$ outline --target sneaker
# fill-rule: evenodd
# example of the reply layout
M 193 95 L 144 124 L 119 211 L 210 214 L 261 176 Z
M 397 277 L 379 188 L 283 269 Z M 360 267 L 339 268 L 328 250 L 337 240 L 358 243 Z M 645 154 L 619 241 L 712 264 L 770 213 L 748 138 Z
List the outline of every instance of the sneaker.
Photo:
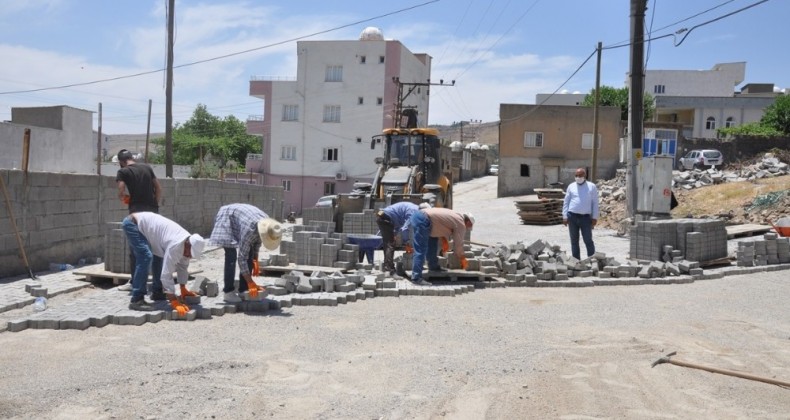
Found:
M 130 281 L 116 288 L 119 290 L 122 291 L 132 291 L 132 282 Z
M 134 301 L 129 304 L 129 309 L 139 311 L 153 311 L 155 308 L 148 302 L 144 300 L 146 299 L 139 299 L 141 300 Z
M 167 298 L 166 294 L 162 291 L 157 291 L 159 292 L 152 292 L 151 295 L 151 300 L 156 301 L 162 301 L 167 300 Z
M 225 292 L 224 295 L 224 302 L 229 303 L 240 303 L 242 300 L 239 295 L 236 291 L 231 291 L 233 292 Z
M 419 279 L 412 279 L 411 281 L 414 285 L 425 286 L 430 286 L 433 284 L 421 278 L 417 278 Z
M 403 278 L 402 276 L 397 273 L 393 271 L 389 273 L 389 275 L 392 279 L 397 280 L 402 280 Z

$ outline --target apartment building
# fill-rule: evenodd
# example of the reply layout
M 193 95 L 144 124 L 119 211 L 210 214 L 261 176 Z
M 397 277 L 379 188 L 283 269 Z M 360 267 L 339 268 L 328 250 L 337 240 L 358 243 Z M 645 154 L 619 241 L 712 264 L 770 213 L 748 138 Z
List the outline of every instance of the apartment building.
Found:
M 357 40 L 317 41 L 298 41 L 297 46 L 297 75 L 291 78 L 253 77 L 250 83 L 250 95 L 263 100 L 263 116 L 247 121 L 247 133 L 262 136 L 263 152 L 258 163 L 266 185 L 284 187 L 285 211 L 301 212 L 303 208 L 312 207 L 320 196 L 348 192 L 356 180 L 371 181 L 377 169 L 374 159 L 381 154 L 381 145 L 374 142 L 372 137 L 395 124 L 396 105 L 400 96 L 403 108 L 416 108 L 419 126 L 427 126 L 429 98 L 428 85 L 406 89 L 394 80 L 404 83 L 429 82 L 432 58 L 428 55 L 413 53 L 397 40 L 386 40 L 378 28 L 366 28 Z

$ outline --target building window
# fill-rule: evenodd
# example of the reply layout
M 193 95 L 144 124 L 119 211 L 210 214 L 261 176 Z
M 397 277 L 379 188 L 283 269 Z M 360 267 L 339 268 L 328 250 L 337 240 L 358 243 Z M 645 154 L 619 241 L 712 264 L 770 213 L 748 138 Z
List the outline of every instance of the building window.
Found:
M 582 149 L 592 150 L 593 146 L 593 134 L 591 133 L 583 133 L 582 138 L 582 143 L 581 145 Z M 598 147 L 596 148 L 600 149 L 602 143 L 601 134 L 598 134 Z
M 379 63 L 382 64 L 383 64 L 385 60 L 385 56 L 381 55 L 383 56 L 379 56 Z
M 383 104 L 383 98 L 379 97 L 377 97 L 377 105 L 379 105 L 379 106 Z
M 366 56 L 362 55 L 363 56 L 359 56 L 359 60 L 360 64 L 365 64 L 366 62 Z
M 340 123 L 340 117 L 341 107 L 338 105 L 325 105 L 324 108 L 323 122 L 331 122 Z
M 342 82 L 343 71 L 343 67 L 339 65 L 334 66 L 326 66 L 325 82 Z
M 524 148 L 543 148 L 543 132 L 524 132 Z
M 521 164 L 520 167 L 520 173 L 522 177 L 530 177 L 530 169 L 529 165 L 523 164 Z
M 362 97 L 358 97 L 358 105 L 363 105 L 364 103 L 364 98 Z
M 356 137 L 356 142 L 358 143 L 362 143 L 362 138 L 360 137 Z
M 282 146 L 281 149 L 281 160 L 296 160 L 296 146 Z
M 324 195 L 334 195 L 335 193 L 335 183 L 333 182 L 325 182 L 324 185 Z
M 665 85 L 654 85 L 654 94 L 664 94 L 665 92 Z
M 736 125 L 735 121 L 733 117 L 728 117 L 725 121 L 725 128 L 728 128 L 733 127 Z
M 298 121 L 299 107 L 298 105 L 283 105 L 282 117 L 282 121 Z
M 715 130 L 716 128 L 716 119 L 713 117 L 708 117 L 706 121 L 706 129 L 709 130 Z
M 325 161 L 338 161 L 339 155 L 339 149 L 337 148 L 324 148 L 323 151 L 323 156 L 322 160 Z
M 291 181 L 289 180 L 282 180 L 282 186 L 285 192 L 291 191 Z

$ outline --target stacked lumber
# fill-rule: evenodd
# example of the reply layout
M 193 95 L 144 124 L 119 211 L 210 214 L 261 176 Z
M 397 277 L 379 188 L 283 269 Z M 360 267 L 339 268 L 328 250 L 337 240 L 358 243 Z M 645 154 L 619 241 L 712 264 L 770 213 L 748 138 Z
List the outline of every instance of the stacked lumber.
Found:
M 563 200 L 559 199 L 543 199 L 536 197 L 518 201 L 514 203 L 518 209 L 518 214 L 521 219 L 523 224 L 538 225 L 549 225 L 562 223 L 562 210 Z
M 553 199 L 558 199 L 562 200 L 565 196 L 565 192 L 561 189 L 557 188 L 537 188 L 533 190 L 537 194 L 538 198 Z

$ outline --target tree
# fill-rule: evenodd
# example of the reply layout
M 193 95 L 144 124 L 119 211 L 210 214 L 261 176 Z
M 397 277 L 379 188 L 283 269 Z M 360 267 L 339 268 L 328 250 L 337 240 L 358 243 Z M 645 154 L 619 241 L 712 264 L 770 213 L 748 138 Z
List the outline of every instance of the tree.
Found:
M 748 123 L 738 126 L 726 128 L 721 128 L 717 130 L 718 137 L 727 138 L 737 136 L 771 137 L 776 136 L 781 136 L 782 133 L 770 126 L 765 125 L 761 122 L 751 122 L 753 123 Z
M 767 107 L 763 116 L 759 124 L 772 128 L 777 131 L 786 135 L 790 135 L 790 96 L 786 95 L 782 95 L 777 97 L 775 102 Z
M 177 124 L 173 131 L 173 158 L 175 164 L 184 165 L 202 165 L 211 160 L 219 168 L 224 168 L 229 161 L 238 162 L 245 162 L 248 153 L 261 153 L 261 143 L 258 137 L 246 134 L 246 128 L 243 122 L 233 116 L 228 116 L 223 119 L 209 113 L 205 105 L 199 104 L 196 108 L 191 118 L 182 124 Z M 158 163 L 164 160 L 163 153 L 157 152 L 150 161 Z M 158 145 L 164 145 L 164 139 L 155 139 L 154 143 Z M 193 168 L 193 174 L 205 174 L 203 170 Z
M 621 120 L 628 120 L 629 91 L 628 87 L 618 88 L 603 85 L 601 89 L 599 101 L 599 106 L 619 106 L 621 110 Z M 649 120 L 653 115 L 655 111 L 653 97 L 646 93 L 643 98 L 643 114 L 645 120 Z M 588 95 L 586 95 L 582 103 L 583 106 L 594 106 L 595 96 L 595 89 L 593 88 Z

